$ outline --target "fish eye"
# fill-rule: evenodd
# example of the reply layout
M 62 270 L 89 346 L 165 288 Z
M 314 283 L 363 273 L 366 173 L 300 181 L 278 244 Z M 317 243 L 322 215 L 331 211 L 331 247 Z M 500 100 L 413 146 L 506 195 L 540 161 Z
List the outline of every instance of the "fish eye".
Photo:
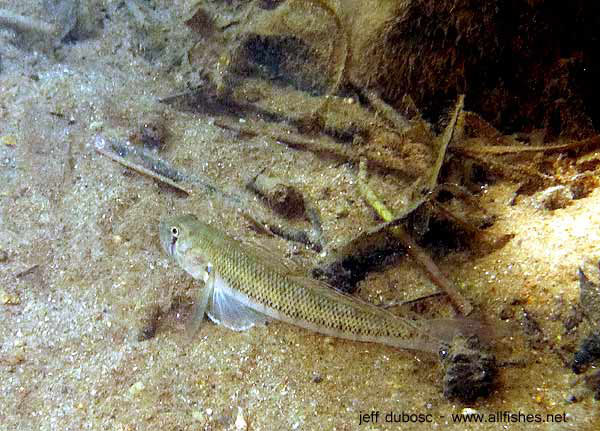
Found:
M 174 226 L 172 227 L 171 228 L 171 233 L 173 238 L 176 239 L 178 237 L 179 233 L 179 229 L 175 226 Z
M 449 351 L 449 347 L 447 346 L 443 346 L 439 349 L 438 353 L 441 360 L 445 360 L 448 356 L 450 352 Z

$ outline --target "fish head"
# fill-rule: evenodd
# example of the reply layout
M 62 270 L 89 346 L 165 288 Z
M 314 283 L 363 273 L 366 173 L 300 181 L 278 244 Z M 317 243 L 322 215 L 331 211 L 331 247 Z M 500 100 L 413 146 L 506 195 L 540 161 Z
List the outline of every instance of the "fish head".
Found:
M 194 232 L 198 230 L 200 226 L 200 222 L 196 216 L 191 214 L 181 216 L 164 218 L 159 225 L 159 235 L 161 244 L 164 250 L 171 256 L 175 258 L 185 252 L 191 245 L 191 241 L 194 235 Z

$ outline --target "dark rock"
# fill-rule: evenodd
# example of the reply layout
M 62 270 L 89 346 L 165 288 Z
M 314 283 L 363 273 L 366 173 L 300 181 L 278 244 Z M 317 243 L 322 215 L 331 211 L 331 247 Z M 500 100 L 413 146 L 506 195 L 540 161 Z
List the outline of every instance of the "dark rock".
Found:
M 444 372 L 443 385 L 443 392 L 445 397 L 458 399 L 465 402 L 470 402 L 480 397 L 486 397 L 493 391 L 495 384 L 495 378 L 497 374 L 497 365 L 495 357 L 481 342 L 477 336 L 466 336 L 459 335 L 454 338 L 451 345 L 444 348 L 440 351 Z
M 600 359 L 600 333 L 593 333 L 584 339 L 575 355 L 572 365 L 573 372 L 577 374 L 581 373 L 587 365 L 599 359 Z

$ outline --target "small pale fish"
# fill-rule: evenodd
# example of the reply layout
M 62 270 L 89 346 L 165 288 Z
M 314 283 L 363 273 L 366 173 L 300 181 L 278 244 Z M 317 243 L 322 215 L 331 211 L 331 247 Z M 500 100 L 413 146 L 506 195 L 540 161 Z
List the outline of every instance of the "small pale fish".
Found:
M 193 333 L 199 328 L 205 314 L 214 322 L 236 331 L 246 330 L 257 324 L 263 324 L 269 319 L 279 320 L 326 335 L 352 340 L 381 343 L 405 349 L 423 350 L 437 353 L 443 343 L 449 341 L 459 328 L 448 320 L 443 324 L 446 334 L 438 336 L 440 321 L 404 319 L 373 305 L 337 291 L 332 287 L 311 278 L 298 276 L 297 271 L 276 255 L 262 248 L 235 240 L 217 229 L 200 221 L 195 215 L 185 215 L 164 220 L 160 224 L 160 238 L 163 248 L 187 272 L 193 277 L 204 281 L 195 304 L 194 316 L 190 319 L 189 330 Z

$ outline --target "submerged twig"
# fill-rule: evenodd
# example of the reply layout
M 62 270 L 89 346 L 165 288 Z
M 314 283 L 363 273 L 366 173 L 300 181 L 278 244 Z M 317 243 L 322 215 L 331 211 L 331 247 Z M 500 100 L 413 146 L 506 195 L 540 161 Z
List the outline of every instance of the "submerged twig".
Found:
M 457 123 L 464 106 L 464 95 L 460 95 L 449 123 L 445 129 L 443 134 L 439 140 L 438 156 L 434 164 L 428 186 L 431 192 L 436 186 L 440 171 L 444 162 L 447 152 L 448 147 L 454 136 L 455 135 Z
M 265 226 L 269 232 L 276 235 L 289 240 L 302 243 L 319 252 L 323 248 L 321 220 L 317 210 L 309 204 L 300 192 L 280 179 L 275 177 L 270 177 L 262 173 L 252 179 L 247 185 L 252 190 L 264 198 L 272 209 L 288 218 L 296 218 L 303 214 L 311 223 L 311 230 L 305 230 L 293 227 L 287 223 L 279 223 L 259 222 L 255 217 L 248 215 L 247 218 L 250 219 L 253 225 L 258 224 L 263 231 Z
M 400 113 L 380 98 L 380 96 L 374 91 L 363 91 L 364 95 L 375 110 L 391 123 L 393 124 L 396 129 L 400 133 L 410 127 L 410 124 L 407 119 L 403 117 Z
M 122 165 L 139 173 L 148 176 L 189 195 L 191 195 L 192 191 L 184 187 L 171 179 L 135 163 L 132 162 L 120 156 L 109 151 L 105 147 L 105 140 L 101 138 L 97 138 L 95 145 L 95 150 L 99 153 Z
M 225 129 L 252 136 L 263 136 L 285 144 L 292 148 L 299 148 L 316 153 L 326 154 L 331 156 L 338 157 L 344 160 L 358 163 L 363 156 L 371 163 L 373 163 L 383 168 L 396 171 L 405 171 L 405 164 L 398 162 L 396 158 L 376 152 L 371 152 L 364 154 L 353 147 L 346 147 L 337 143 L 307 138 L 301 134 L 289 131 L 281 132 L 273 132 L 267 129 L 260 129 L 257 127 L 245 126 L 221 120 L 217 120 L 214 124 Z
M 421 296 L 410 300 L 404 301 L 391 301 L 387 303 L 380 305 L 384 309 L 390 308 L 398 306 L 404 306 L 413 304 L 418 303 L 437 296 L 443 295 L 443 292 L 438 291 Z
M 309 3 L 312 3 L 326 11 L 333 19 L 337 28 L 341 35 L 342 42 L 342 60 L 340 61 L 335 74 L 335 78 L 333 84 L 327 93 L 331 95 L 336 94 L 344 83 L 346 74 L 347 67 L 349 63 L 351 54 L 349 38 L 349 35 L 340 18 L 334 9 L 326 2 L 322 0 L 308 0 Z M 333 55 L 336 50 L 332 50 L 331 58 Z
M 266 129 L 261 129 L 254 127 L 235 124 L 221 120 L 217 120 L 214 124 L 225 129 L 252 136 L 263 136 L 286 144 L 292 147 L 299 147 L 310 151 L 330 154 L 336 156 L 347 159 L 358 161 L 359 157 L 352 154 L 352 152 L 334 143 L 317 141 L 312 139 L 307 139 L 304 135 L 288 131 L 281 133 L 272 132 Z
M 252 178 L 247 184 L 247 187 L 263 198 L 264 201 L 275 211 L 289 218 L 297 218 L 305 213 L 305 199 L 300 191 L 280 178 L 267 175 L 262 172 Z
M 563 144 L 530 146 L 518 145 L 483 145 L 473 144 L 481 141 L 477 138 L 468 140 L 462 145 L 453 145 L 451 149 L 462 154 L 469 155 L 499 155 L 540 152 L 558 152 L 584 148 L 585 146 L 600 145 L 600 135 L 579 141 L 570 142 Z
M 399 224 L 390 226 L 389 230 L 404 246 L 408 254 L 425 268 L 431 280 L 445 292 L 449 297 L 452 303 L 462 315 L 466 315 L 470 314 L 473 308 L 472 306 L 452 284 L 448 278 L 441 272 L 437 266 L 425 252 L 413 239 L 406 231 L 402 225 Z M 362 160 L 359 166 L 359 174 L 358 178 L 359 190 L 361 194 L 368 204 L 373 207 L 379 216 L 386 222 L 396 220 L 396 218 L 383 202 L 379 199 L 366 182 L 366 162 Z
M 35 33 L 43 36 L 54 37 L 56 29 L 53 25 L 30 17 L 17 14 L 6 10 L 0 9 L 0 27 L 6 27 L 19 32 L 30 33 Z
M 15 275 L 16 278 L 21 278 L 32 273 L 34 271 L 40 266 L 39 264 L 35 264 L 23 270 L 16 274 Z
M 485 166 L 497 174 L 504 177 L 517 181 L 522 181 L 525 176 L 539 181 L 545 184 L 554 180 L 557 178 L 542 173 L 528 165 L 513 165 L 497 162 L 474 153 L 465 153 L 463 155 Z

